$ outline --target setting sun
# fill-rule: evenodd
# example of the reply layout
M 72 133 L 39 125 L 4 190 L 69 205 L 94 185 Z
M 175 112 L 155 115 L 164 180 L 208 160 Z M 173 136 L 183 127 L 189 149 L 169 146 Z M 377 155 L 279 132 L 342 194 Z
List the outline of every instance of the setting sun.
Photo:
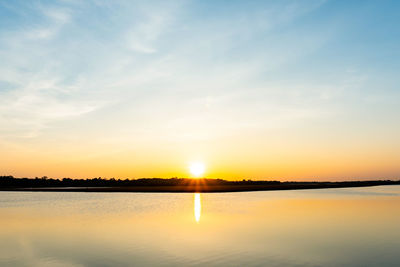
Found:
M 190 173 L 195 177 L 199 177 L 203 175 L 204 175 L 205 169 L 205 165 L 203 163 L 199 162 L 193 162 L 195 163 L 191 163 L 189 166 Z

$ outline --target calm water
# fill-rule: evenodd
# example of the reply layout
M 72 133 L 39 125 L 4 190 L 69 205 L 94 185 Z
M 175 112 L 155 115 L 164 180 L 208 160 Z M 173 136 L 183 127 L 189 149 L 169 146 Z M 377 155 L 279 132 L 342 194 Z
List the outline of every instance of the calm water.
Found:
M 192 266 L 400 266 L 400 186 L 383 186 L 366 188 L 263 192 L 191 194 L 149 193 L 94 193 L 0 192 L 0 266 Z

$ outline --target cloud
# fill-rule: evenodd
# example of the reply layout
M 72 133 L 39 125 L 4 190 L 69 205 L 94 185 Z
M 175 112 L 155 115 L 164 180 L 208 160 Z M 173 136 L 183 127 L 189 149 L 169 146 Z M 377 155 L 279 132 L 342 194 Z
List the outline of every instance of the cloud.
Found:
M 17 136 L 37 137 L 54 123 L 72 118 L 77 119 L 92 113 L 94 118 L 99 118 L 103 108 L 111 113 L 101 118 L 104 122 L 117 127 L 129 123 L 143 129 L 168 129 L 171 125 L 184 131 L 189 118 L 200 118 L 203 126 L 218 128 L 221 134 L 233 128 L 247 127 L 249 118 L 268 116 L 267 111 L 260 112 L 253 107 L 259 107 L 258 100 L 270 107 L 274 107 L 274 98 L 266 99 L 266 93 L 274 90 L 263 78 L 319 48 L 329 37 L 318 32 L 303 40 L 294 32 L 283 34 L 274 32 L 274 29 L 293 21 L 319 7 L 322 1 L 314 1 L 300 5 L 289 0 L 289 4 L 277 4 L 260 9 L 236 7 L 231 14 L 217 13 L 198 17 L 197 12 L 204 12 L 195 4 L 154 2 L 147 4 L 118 2 L 114 5 L 102 4 L 80 4 L 65 2 L 50 6 L 41 5 L 36 8 L 35 19 L 37 23 L 12 32 L 11 37 L 0 41 L 7 49 L 0 54 L 4 60 L 0 67 L 0 80 L 15 85 L 13 90 L 2 93 L 0 113 L 2 117 L 3 132 Z M 275 113 L 296 114 L 276 107 Z M 253 100 L 238 96 L 254 95 Z M 225 7 L 217 5 L 216 9 L 221 11 Z M 263 125 L 262 120 L 252 123 Z M 234 116 L 236 120 L 223 119 Z

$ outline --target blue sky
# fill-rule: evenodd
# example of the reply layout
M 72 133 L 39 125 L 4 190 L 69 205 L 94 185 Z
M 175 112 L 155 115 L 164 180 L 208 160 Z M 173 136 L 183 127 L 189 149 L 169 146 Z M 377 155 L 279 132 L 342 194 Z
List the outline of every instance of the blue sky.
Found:
M 397 177 L 400 171 L 396 163 L 400 158 L 400 127 L 398 123 L 400 92 L 398 84 L 400 30 L 398 26 L 399 1 L 83 1 L 65 0 L 61 1 L 0 1 L 0 147 L 7 155 L 7 165 L 0 172 L 31 176 L 43 174 L 56 176 L 113 175 L 117 169 L 120 176 L 165 176 L 184 175 L 181 165 L 193 159 L 207 162 L 212 176 L 231 178 L 235 176 L 299 178 Z M 38 161 L 19 167 L 34 156 Z M 176 159 L 164 160 L 169 155 Z

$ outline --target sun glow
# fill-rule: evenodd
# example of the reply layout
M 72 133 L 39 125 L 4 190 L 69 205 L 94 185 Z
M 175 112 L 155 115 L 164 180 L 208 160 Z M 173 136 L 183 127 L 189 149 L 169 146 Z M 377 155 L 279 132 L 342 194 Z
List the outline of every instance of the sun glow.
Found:
M 199 162 L 193 162 L 195 163 L 191 163 L 189 167 L 190 173 L 195 177 L 200 177 L 204 175 L 205 169 L 205 165 L 203 163 Z

